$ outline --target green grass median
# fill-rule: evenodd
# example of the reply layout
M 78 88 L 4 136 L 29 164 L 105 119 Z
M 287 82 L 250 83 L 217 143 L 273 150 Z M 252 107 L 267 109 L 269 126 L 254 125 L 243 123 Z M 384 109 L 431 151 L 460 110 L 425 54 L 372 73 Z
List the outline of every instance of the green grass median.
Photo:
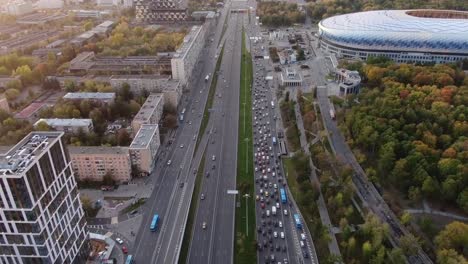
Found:
M 236 229 L 234 245 L 235 249 L 234 262 L 240 264 L 257 263 L 256 248 L 255 207 L 254 184 L 252 134 L 252 102 L 251 98 L 252 86 L 252 58 L 245 45 L 245 34 L 243 31 L 242 40 L 242 52 L 241 65 L 240 88 L 240 102 L 239 123 L 238 146 L 237 169 L 237 189 L 239 190 L 238 201 L 241 207 L 236 207 Z M 249 196 L 247 199 L 246 194 Z

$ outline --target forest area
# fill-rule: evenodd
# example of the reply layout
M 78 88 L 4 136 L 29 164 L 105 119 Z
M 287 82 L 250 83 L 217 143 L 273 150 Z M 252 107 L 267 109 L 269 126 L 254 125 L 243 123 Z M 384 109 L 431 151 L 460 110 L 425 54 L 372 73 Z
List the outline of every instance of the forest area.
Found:
M 331 0 L 323 1 L 313 0 L 308 2 L 307 10 L 312 19 L 317 21 L 331 16 L 361 11 L 389 9 L 421 9 L 426 8 L 445 9 L 468 10 L 468 1 L 450 0 L 415 0 L 411 1 L 401 0 Z
M 263 25 L 268 26 L 274 27 L 285 26 L 290 26 L 296 23 L 305 23 L 305 13 L 299 10 L 297 4 L 293 4 L 282 2 L 259 2 L 257 8 L 257 12 Z

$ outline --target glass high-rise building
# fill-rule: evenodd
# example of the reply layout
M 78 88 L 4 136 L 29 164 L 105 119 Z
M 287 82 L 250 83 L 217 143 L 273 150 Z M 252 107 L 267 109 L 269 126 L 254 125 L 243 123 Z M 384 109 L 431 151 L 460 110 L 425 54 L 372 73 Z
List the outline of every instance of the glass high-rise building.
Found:
M 0 157 L 0 263 L 23 264 L 85 263 L 88 252 L 86 221 L 79 197 L 77 186 L 71 167 L 71 162 L 66 146 L 62 140 L 63 132 L 32 132 L 6 153 Z

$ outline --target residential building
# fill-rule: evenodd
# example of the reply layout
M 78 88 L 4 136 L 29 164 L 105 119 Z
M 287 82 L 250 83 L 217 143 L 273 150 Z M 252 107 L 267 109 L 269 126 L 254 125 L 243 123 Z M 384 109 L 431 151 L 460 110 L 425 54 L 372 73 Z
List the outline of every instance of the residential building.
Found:
M 32 132 L 23 139 L 5 154 L 0 156 L 0 253 L 0 263 L 15 263 L 19 264 L 38 263 L 63 263 L 74 264 L 85 263 L 89 252 L 87 238 L 86 221 L 80 200 L 77 186 L 71 166 L 71 161 L 63 137 L 63 132 Z
M 187 18 L 187 10 L 184 8 L 180 8 L 176 7 L 175 1 L 167 0 L 135 0 L 135 16 L 137 21 L 142 22 L 150 23 L 161 22 L 166 22 L 185 21 Z
M 184 37 L 184 40 L 181 46 L 176 52 L 171 60 L 172 77 L 175 79 L 180 80 L 181 84 L 185 86 L 189 80 L 191 76 L 200 54 L 205 45 L 206 34 L 206 30 L 203 25 L 198 25 L 192 27 L 191 31 Z
M 3 96 L 1 96 L 0 99 L 0 109 L 6 112 L 6 113 L 10 113 L 10 109 L 9 107 L 8 100 Z
M 111 20 L 107 20 L 98 25 L 92 29 L 81 34 L 77 36 L 70 41 L 71 44 L 75 45 L 80 46 L 88 42 L 97 38 L 98 37 L 102 37 L 107 35 L 112 29 L 115 23 Z M 91 52 L 93 57 L 94 56 L 94 52 Z M 90 55 L 86 53 L 85 52 L 86 56 L 90 56 Z M 78 56 L 82 54 L 81 52 Z
M 160 146 L 160 142 L 159 127 L 157 124 L 142 124 L 136 135 L 129 148 L 130 158 L 133 166 L 137 166 L 136 167 L 141 175 L 149 175 L 152 171 L 154 167 L 154 163 L 157 152 Z
M 19 0 L 17 1 L 13 1 L 6 4 L 6 12 L 11 15 L 20 16 L 30 13 L 34 12 L 33 8 L 32 3 L 28 1 L 23 1 Z
M 111 14 L 107 11 L 93 10 L 72 10 L 69 12 L 73 13 L 75 17 L 80 19 L 89 18 L 95 18 L 97 19 L 102 17 L 103 16 Z
M 94 74 L 101 75 L 124 74 L 171 74 L 171 56 L 166 54 L 153 56 L 129 56 L 125 57 L 113 56 L 97 56 L 92 52 L 82 52 L 75 57 L 70 63 L 69 71 L 75 74 Z M 91 38 L 93 36 L 87 36 Z
M 52 128 L 58 131 L 62 131 L 66 133 L 77 133 L 80 131 L 87 133 L 92 132 L 93 130 L 93 124 L 92 119 L 63 119 L 56 118 L 52 119 L 39 119 L 34 125 L 35 128 L 40 122 L 44 122 Z
M 110 77 L 110 82 L 111 86 L 115 89 L 120 89 L 125 82 L 130 86 L 130 90 L 135 93 L 140 94 L 144 94 L 144 92 L 153 93 L 164 93 L 164 106 L 175 108 L 178 106 L 178 103 L 182 95 L 182 87 L 179 81 L 170 79 L 167 75 L 114 75 Z
M 124 183 L 130 181 L 131 177 L 131 163 L 128 148 L 126 147 L 107 147 L 99 146 L 97 147 L 69 147 L 70 156 L 72 163 L 72 167 L 78 180 L 83 181 L 87 180 L 92 181 L 103 181 L 105 174 L 110 175 L 115 182 L 120 183 Z
M 281 85 L 286 86 L 301 86 L 303 81 L 301 74 L 296 71 L 298 70 L 291 68 L 286 68 L 286 70 L 282 72 L 281 73 Z
M 40 9 L 59 9 L 63 7 L 64 1 L 62 0 L 39 0 L 37 3 L 37 7 Z
M 6 88 L 6 86 L 9 82 L 16 81 L 16 80 L 20 81 L 20 80 L 19 76 L 12 77 L 3 75 L 0 75 L 0 88 Z
M 53 105 L 47 103 L 41 102 L 34 102 L 15 115 L 15 118 L 29 121 L 31 123 L 35 123 L 39 118 L 39 112 L 47 107 L 49 107 Z
M 100 102 L 105 104 L 109 104 L 115 101 L 115 93 L 108 93 L 94 92 L 96 93 L 90 92 L 71 92 L 62 97 L 64 98 L 62 99 L 71 100 L 89 100 L 95 102 Z
M 359 91 L 361 80 L 361 79 L 360 75 L 358 71 L 352 71 L 344 69 L 337 69 L 335 72 L 335 80 L 338 82 L 339 86 L 339 95 L 341 96 L 345 96 L 349 94 L 357 94 Z
M 144 124 L 158 124 L 162 116 L 163 110 L 163 94 L 158 93 L 156 94 L 150 94 L 140 109 L 140 110 L 135 116 L 132 122 L 131 126 L 134 134 L 136 134 L 140 128 Z

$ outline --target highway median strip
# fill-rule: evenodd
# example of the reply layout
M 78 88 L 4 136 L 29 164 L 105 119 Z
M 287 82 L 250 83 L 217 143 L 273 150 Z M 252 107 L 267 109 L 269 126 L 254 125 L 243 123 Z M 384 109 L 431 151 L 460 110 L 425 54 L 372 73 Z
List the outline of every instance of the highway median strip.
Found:
M 208 94 L 208 98 L 205 106 L 203 116 L 198 135 L 197 142 L 195 147 L 194 156 L 197 151 L 198 147 L 198 146 L 205 132 L 210 116 L 210 110 L 212 107 L 215 94 L 218 76 L 219 71 L 224 51 L 224 43 L 223 46 L 218 57 L 215 69 L 213 73 L 211 82 Z
M 245 33 L 243 29 L 242 38 L 242 49 L 239 104 L 240 104 L 239 121 L 238 149 L 237 168 L 237 178 L 238 202 L 241 207 L 236 207 L 235 238 L 234 245 L 235 249 L 234 262 L 240 264 L 257 263 L 256 249 L 254 245 L 256 240 L 255 223 L 254 177 L 253 170 L 252 113 L 252 101 L 251 97 L 252 89 L 252 60 L 251 55 L 247 50 L 245 44 Z
M 187 259 L 190 246 L 192 238 L 196 213 L 198 206 L 199 199 L 198 198 L 200 193 L 203 176 L 205 161 L 205 152 L 204 152 L 198 168 L 196 176 L 194 189 L 191 201 L 186 227 L 184 233 L 179 260 L 178 263 L 183 264 L 187 263 Z

